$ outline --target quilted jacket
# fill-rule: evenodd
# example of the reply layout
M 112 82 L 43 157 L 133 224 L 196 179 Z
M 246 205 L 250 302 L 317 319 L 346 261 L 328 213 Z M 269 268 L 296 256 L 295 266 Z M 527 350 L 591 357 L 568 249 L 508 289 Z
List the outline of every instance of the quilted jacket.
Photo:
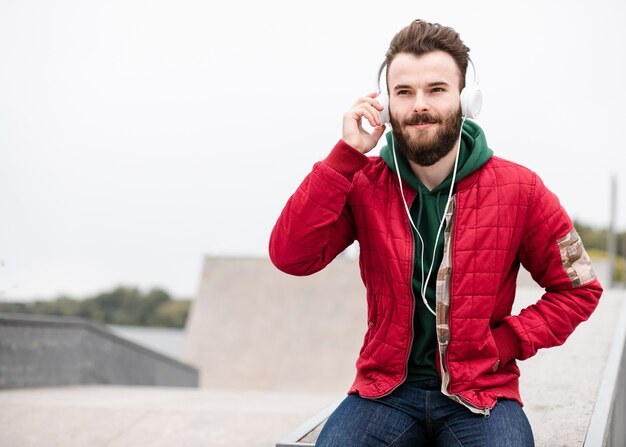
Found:
M 562 344 L 579 323 L 587 319 L 598 303 L 602 290 L 581 241 L 555 195 L 546 188 L 536 174 L 521 166 L 493 156 L 486 164 L 457 183 L 452 212 L 447 218 L 444 259 L 438 273 L 437 298 L 437 333 L 442 392 L 478 413 L 488 414 L 499 398 L 514 399 L 521 403 L 518 384 L 519 370 L 515 361 L 531 357 L 539 349 Z M 405 380 L 412 341 L 415 306 L 411 280 L 414 263 L 413 241 L 397 178 L 380 157 L 367 157 L 340 140 L 326 159 L 316 164 L 285 206 L 271 234 L 269 250 L 271 260 L 280 270 L 293 275 L 310 275 L 322 269 L 355 240 L 359 242 L 361 276 L 367 291 L 368 327 L 358 360 L 356 378 L 349 392 L 373 399 L 389 394 Z M 517 315 L 511 314 L 520 262 L 546 291 L 540 299 Z M 416 196 L 415 190 L 405 185 L 404 192 L 409 206 Z

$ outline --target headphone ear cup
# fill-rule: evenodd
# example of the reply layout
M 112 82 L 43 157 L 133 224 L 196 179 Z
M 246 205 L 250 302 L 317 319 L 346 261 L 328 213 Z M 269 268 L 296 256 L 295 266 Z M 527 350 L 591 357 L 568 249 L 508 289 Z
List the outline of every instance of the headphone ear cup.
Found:
M 378 113 L 382 122 L 386 124 L 390 123 L 389 104 L 389 97 L 386 91 L 382 90 L 376 98 L 376 99 L 383 108 L 384 109 Z
M 462 115 L 468 118 L 474 119 L 478 116 L 481 110 L 482 106 L 482 93 L 480 89 L 477 84 L 473 83 L 472 84 L 466 85 L 464 89 L 462 90 L 460 95 L 461 107 Z

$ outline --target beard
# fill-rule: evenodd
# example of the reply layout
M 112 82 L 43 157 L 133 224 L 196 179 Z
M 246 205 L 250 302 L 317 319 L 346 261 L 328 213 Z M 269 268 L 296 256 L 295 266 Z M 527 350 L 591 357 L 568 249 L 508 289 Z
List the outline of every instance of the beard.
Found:
M 459 137 L 462 120 L 462 116 L 460 106 L 457 110 L 444 115 L 433 115 L 426 113 L 415 113 L 401 123 L 392 116 L 390 118 L 393 134 L 398 148 L 407 159 L 421 166 L 431 166 L 449 153 L 453 148 L 455 143 Z M 440 127 L 434 135 L 430 138 L 420 132 L 417 136 L 411 134 L 406 127 L 410 125 L 421 124 L 426 123 L 437 123 Z

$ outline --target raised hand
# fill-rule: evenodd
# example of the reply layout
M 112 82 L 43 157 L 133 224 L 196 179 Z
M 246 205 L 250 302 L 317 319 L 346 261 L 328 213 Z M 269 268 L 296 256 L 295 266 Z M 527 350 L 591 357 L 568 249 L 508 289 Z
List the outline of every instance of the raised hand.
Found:
M 362 153 L 365 154 L 373 149 L 384 132 L 385 126 L 380 118 L 379 113 L 383 108 L 376 99 L 376 92 L 372 92 L 356 101 L 352 108 L 343 115 L 343 133 L 342 137 L 345 142 Z M 375 129 L 370 133 L 363 129 L 362 124 L 362 119 L 367 119 L 370 125 Z

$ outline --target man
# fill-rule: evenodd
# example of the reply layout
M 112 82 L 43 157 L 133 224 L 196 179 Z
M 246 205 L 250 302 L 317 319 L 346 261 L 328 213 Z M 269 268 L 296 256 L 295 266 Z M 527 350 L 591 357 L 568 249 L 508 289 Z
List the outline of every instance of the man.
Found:
M 386 76 L 391 128 L 379 158 L 366 156 L 386 130 L 381 114 L 388 112 L 373 93 L 360 99 L 343 116 L 343 136 L 324 161 L 317 163 L 285 207 L 270 237 L 270 258 L 278 268 L 293 275 L 308 275 L 322 269 L 355 240 L 359 240 L 361 275 L 367 291 L 369 325 L 357 363 L 357 375 L 347 397 L 328 420 L 318 440 L 318 446 L 533 446 L 532 430 L 521 407 L 516 360 L 531 358 L 539 349 L 562 344 L 579 323 L 589 318 L 603 293 L 581 241 L 557 198 L 547 189 L 533 171 L 494 156 L 479 125 L 462 117 L 461 106 L 469 50 L 452 28 L 417 20 L 396 34 L 386 55 Z M 511 315 L 520 263 L 545 290 L 543 297 L 517 315 Z M 363 118 L 374 128 L 370 133 L 361 126 Z

